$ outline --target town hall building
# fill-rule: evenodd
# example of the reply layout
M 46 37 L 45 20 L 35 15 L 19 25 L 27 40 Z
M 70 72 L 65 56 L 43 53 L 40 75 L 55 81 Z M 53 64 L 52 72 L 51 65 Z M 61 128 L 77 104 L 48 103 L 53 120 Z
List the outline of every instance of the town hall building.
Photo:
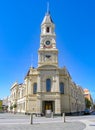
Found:
M 10 109 L 15 103 L 17 108 L 13 108 L 12 111 L 14 111 L 22 113 L 33 113 L 40 114 L 44 113 L 44 115 L 48 109 L 56 115 L 60 115 L 64 112 L 69 113 L 79 112 L 84 111 L 85 107 L 85 101 L 83 91 L 83 89 L 79 86 L 74 83 L 66 67 L 60 68 L 58 65 L 58 50 L 56 47 L 56 42 L 55 25 L 53 21 L 49 12 L 47 12 L 41 24 L 41 28 L 40 41 L 38 53 L 38 67 L 36 68 L 30 67 L 30 68 L 26 76 L 25 75 L 24 83 L 20 84 L 16 82 L 17 83 L 14 83 L 10 90 L 11 90 L 11 94 L 9 99 L 9 103 Z

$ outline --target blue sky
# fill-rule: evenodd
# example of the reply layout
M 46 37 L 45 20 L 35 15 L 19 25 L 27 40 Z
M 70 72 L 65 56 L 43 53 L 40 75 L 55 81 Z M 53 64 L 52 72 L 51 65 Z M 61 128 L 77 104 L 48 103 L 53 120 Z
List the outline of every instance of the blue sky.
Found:
M 57 47 L 59 50 L 59 66 L 61 67 L 66 66 L 71 75 L 74 82 L 80 85 L 84 88 L 88 88 L 95 100 L 95 5 L 95 0 L 35 0 L 2 0 L 0 3 L 0 98 L 7 97 L 10 93 L 10 88 L 12 84 L 16 81 L 22 83 L 27 72 L 31 65 L 31 64 L 35 67 L 37 67 L 37 63 L 38 51 L 40 44 L 40 26 L 43 19 L 45 15 L 47 8 L 47 1 L 50 3 L 50 10 L 52 18 L 56 26 L 56 35 Z

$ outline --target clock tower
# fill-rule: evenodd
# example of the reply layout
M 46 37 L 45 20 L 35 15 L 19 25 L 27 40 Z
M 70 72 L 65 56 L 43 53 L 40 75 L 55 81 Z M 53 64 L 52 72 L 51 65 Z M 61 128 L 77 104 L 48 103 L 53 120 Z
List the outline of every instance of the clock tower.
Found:
M 41 27 L 40 42 L 40 47 L 38 53 L 38 67 L 40 67 L 44 65 L 53 65 L 57 67 L 58 65 L 58 50 L 56 48 L 56 39 L 55 30 L 55 26 L 51 17 L 49 11 L 48 11 L 45 16 L 42 22 Z

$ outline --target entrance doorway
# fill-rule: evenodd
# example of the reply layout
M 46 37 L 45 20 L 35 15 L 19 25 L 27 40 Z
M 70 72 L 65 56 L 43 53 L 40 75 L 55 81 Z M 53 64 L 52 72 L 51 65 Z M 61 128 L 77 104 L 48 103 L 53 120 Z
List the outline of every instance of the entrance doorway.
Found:
M 42 108 L 44 115 L 46 111 L 47 110 L 52 110 L 50 111 L 54 112 L 54 101 L 43 101 L 43 110 Z

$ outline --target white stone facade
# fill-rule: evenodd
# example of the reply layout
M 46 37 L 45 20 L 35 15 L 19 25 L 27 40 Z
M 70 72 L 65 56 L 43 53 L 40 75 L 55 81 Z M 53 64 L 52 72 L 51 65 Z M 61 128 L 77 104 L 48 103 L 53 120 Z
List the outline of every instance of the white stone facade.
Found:
M 12 86 L 11 90 L 11 94 L 10 99 L 11 105 L 16 104 L 17 104 L 17 106 L 15 110 L 18 112 L 27 113 L 35 113 L 39 114 L 44 113 L 45 115 L 46 110 L 50 110 L 55 114 L 60 114 L 64 112 L 68 113 L 79 112 L 83 111 L 85 108 L 85 102 L 83 93 L 83 89 L 79 86 L 78 86 L 73 82 L 69 73 L 66 68 L 67 67 L 61 68 L 59 68 L 58 65 L 58 51 L 56 47 L 56 36 L 54 31 L 55 27 L 54 23 L 53 22 L 49 13 L 48 12 L 45 16 L 41 26 L 40 46 L 38 53 L 38 67 L 36 68 L 31 67 L 28 72 L 26 76 L 23 84 L 20 84 L 16 83 Z

